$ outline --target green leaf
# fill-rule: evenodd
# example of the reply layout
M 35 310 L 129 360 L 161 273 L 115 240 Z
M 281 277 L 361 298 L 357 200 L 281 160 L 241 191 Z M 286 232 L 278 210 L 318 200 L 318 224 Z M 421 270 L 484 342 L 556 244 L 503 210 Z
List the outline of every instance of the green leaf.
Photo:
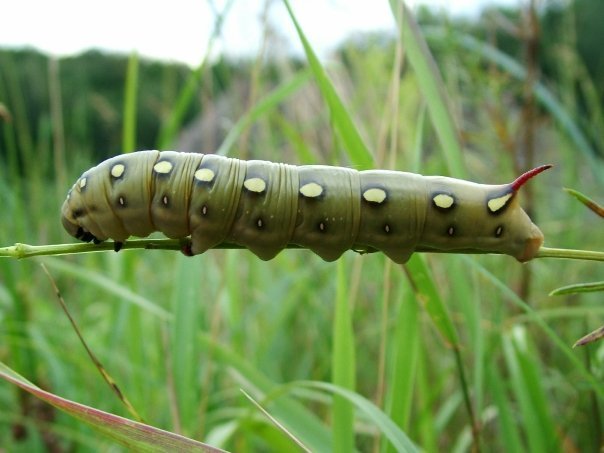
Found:
M 290 5 L 288 0 L 283 0 L 288 11 L 305 51 L 308 61 L 324 100 L 329 107 L 332 125 L 343 144 L 348 155 L 352 163 L 358 170 L 367 169 L 373 167 L 374 159 L 372 154 L 367 147 L 353 122 L 351 117 L 332 84 L 305 35 L 296 18 Z
M 467 173 L 464 164 L 463 153 L 456 124 L 450 110 L 447 94 L 438 68 L 431 54 L 427 44 L 411 12 L 406 6 L 403 0 L 389 0 L 392 11 L 400 30 L 400 38 L 405 48 L 407 58 L 415 74 L 423 97 L 427 105 L 427 109 L 440 142 L 449 171 L 452 176 L 463 178 Z
M 604 291 L 604 281 L 602 282 L 581 283 L 569 285 L 555 289 L 548 295 L 552 296 L 556 296 L 572 294 L 581 293 L 595 292 Z
M 122 151 L 126 153 L 135 151 L 136 145 L 137 100 L 138 78 L 138 66 L 139 61 L 137 53 L 132 52 L 129 58 L 126 76 L 126 80 L 124 98 L 123 126 L 122 137 Z
M 98 431 L 133 451 L 150 452 L 179 451 L 202 452 L 223 452 L 224 450 L 218 449 L 194 440 L 148 425 L 131 420 L 87 406 L 61 397 L 41 389 L 24 378 L 0 361 L 0 378 L 10 382 L 69 415 L 86 423 Z
M 573 196 L 595 213 L 601 217 L 604 217 L 604 208 L 596 202 L 580 192 L 569 188 L 564 188 L 565 191 Z
M 332 380 L 334 384 L 344 389 L 355 390 L 355 343 L 352 325 L 351 309 L 348 301 L 347 280 L 345 274 L 345 260 L 337 260 L 337 282 L 335 315 L 333 325 L 333 336 L 334 340 L 332 356 Z M 333 402 L 333 416 L 334 452 L 349 452 L 354 450 L 354 416 L 352 404 L 346 399 L 339 395 L 335 395 Z
M 349 390 L 329 383 L 313 381 L 301 381 L 290 384 L 292 385 L 313 388 L 329 392 L 347 399 L 351 403 L 356 407 L 358 411 L 362 412 L 366 415 L 368 420 L 371 420 L 392 444 L 396 451 L 412 453 L 418 451 L 418 449 L 405 433 L 385 414 L 374 404 L 362 396 Z
M 448 310 L 437 289 L 429 269 L 424 260 L 418 253 L 412 255 L 410 260 L 405 264 L 405 268 L 409 271 L 408 275 L 416 293 L 416 296 L 422 306 L 430 316 L 435 326 L 449 347 L 456 348 L 460 346 L 458 335 Z
M 311 75 L 310 71 L 306 70 L 300 72 L 274 90 L 261 100 L 250 110 L 238 120 L 236 124 L 232 127 L 215 154 L 224 155 L 228 155 L 232 148 L 239 138 L 244 130 L 245 130 L 261 117 L 276 107 L 277 105 L 303 87 L 309 80 Z

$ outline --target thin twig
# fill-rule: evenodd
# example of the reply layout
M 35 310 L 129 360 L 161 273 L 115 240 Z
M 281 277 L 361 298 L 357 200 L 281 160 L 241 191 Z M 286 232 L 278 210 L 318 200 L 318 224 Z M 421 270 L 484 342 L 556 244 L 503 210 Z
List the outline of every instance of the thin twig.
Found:
M 6 247 L 0 247 L 0 258 L 11 258 L 20 259 L 38 256 L 51 256 L 110 251 L 115 250 L 115 242 L 108 241 L 99 244 L 83 243 L 38 245 L 32 245 L 20 243 Z M 145 249 L 152 250 L 171 250 L 182 251 L 187 250 L 190 245 L 190 238 L 182 239 L 134 239 L 123 243 L 121 250 Z M 535 258 L 547 258 L 604 261 L 604 252 L 585 250 L 541 247 Z M 213 247 L 217 249 L 243 249 L 243 246 L 226 242 Z M 291 249 L 299 249 L 304 248 L 294 244 L 289 244 L 284 248 Z M 361 254 L 372 253 L 376 250 L 354 250 Z M 437 250 L 430 253 L 439 253 Z M 443 253 L 451 253 L 444 250 Z

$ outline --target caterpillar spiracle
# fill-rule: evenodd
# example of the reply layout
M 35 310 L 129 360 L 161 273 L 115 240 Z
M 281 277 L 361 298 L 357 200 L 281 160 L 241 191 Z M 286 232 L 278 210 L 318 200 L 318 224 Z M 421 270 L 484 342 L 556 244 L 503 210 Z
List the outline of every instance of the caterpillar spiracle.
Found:
M 357 171 L 350 168 L 318 165 L 296 166 L 257 160 L 246 161 L 209 154 L 184 153 L 171 151 L 141 151 L 112 157 L 87 171 L 73 184 L 62 207 L 62 223 L 69 234 L 86 242 L 114 239 L 117 251 L 129 236 L 144 237 L 157 230 L 174 239 L 192 236 L 189 254 L 196 255 L 225 242 L 246 247 L 263 260 L 270 260 L 290 243 L 309 249 L 327 261 L 336 260 L 347 250 L 381 251 L 398 264 L 406 262 L 414 251 L 465 253 L 504 253 L 522 262 L 534 258 L 543 241 L 543 235 L 521 207 L 516 196 L 523 183 L 551 166 L 546 164 L 529 171 L 508 184 L 486 185 L 440 176 L 427 176 L 397 171 L 377 170 Z

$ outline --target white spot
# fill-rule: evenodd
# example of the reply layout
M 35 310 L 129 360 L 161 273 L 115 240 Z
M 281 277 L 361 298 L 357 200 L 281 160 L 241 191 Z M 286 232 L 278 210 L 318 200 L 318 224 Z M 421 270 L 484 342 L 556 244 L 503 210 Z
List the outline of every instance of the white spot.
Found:
M 162 199 L 163 204 L 167 206 L 169 201 L 168 198 L 168 196 L 164 195 Z
M 202 206 L 202 211 L 201 209 L 202 215 L 207 215 L 207 212 L 208 210 L 206 205 Z
M 503 231 L 503 228 L 500 224 L 500 226 L 498 226 L 495 232 L 496 237 L 500 237 Z
M 495 198 L 488 200 L 487 205 L 489 210 L 493 213 L 497 212 L 498 211 L 503 208 L 512 197 L 514 192 L 510 192 L 500 197 Z
M 257 223 L 258 228 L 262 228 L 263 224 L 263 222 L 261 218 L 258 218 Z
M 383 189 L 375 188 L 371 188 L 363 192 L 363 197 L 366 201 L 374 203 L 381 203 L 385 200 L 387 195 L 385 191 Z
M 125 206 L 125 201 L 123 197 L 121 195 L 118 200 L 118 201 L 121 206 Z
M 433 201 L 436 207 L 443 209 L 447 209 L 451 208 L 454 204 L 454 198 L 450 195 L 442 193 L 439 193 L 433 197 Z
M 196 171 L 194 175 L 195 179 L 202 182 L 210 182 L 214 179 L 215 175 L 214 171 L 208 168 L 201 168 Z
M 322 187 L 318 184 L 314 182 L 313 182 L 303 185 L 299 190 L 300 194 L 301 194 L 306 197 L 311 198 L 315 198 L 320 196 L 323 192 L 323 187 Z
M 79 186 L 80 189 L 84 189 L 87 183 L 87 179 L 88 178 L 84 177 L 80 179 Z
M 321 231 L 325 231 L 325 225 L 322 221 L 319 225 L 320 232 Z
M 390 227 L 387 223 L 384 227 L 384 231 L 387 233 L 391 232 L 390 231 Z
M 165 174 L 169 174 L 171 171 L 173 167 L 172 163 L 168 161 L 160 161 L 155 164 L 153 168 L 156 173 Z
M 125 166 L 122 164 L 116 164 L 111 168 L 110 173 L 112 177 L 116 178 L 120 178 L 123 174 L 125 170 Z
M 252 192 L 258 193 L 262 193 L 266 188 L 266 183 L 263 179 L 259 178 L 251 178 L 246 180 L 245 180 L 243 184 L 246 189 Z
M 453 236 L 455 232 L 455 230 L 453 226 L 451 226 L 449 227 L 447 232 L 449 236 Z

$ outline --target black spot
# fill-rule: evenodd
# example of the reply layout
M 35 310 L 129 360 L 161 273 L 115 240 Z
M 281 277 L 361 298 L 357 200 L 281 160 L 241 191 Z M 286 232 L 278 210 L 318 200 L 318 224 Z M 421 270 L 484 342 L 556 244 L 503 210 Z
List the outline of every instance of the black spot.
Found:
M 451 237 L 453 237 L 455 234 L 455 227 L 452 225 L 450 225 L 447 230 L 447 235 Z
M 115 252 L 119 252 L 122 248 L 123 246 L 123 242 L 117 241 L 115 241 L 114 244 L 114 250 Z
M 84 242 L 97 241 L 99 242 L 95 242 L 95 243 L 99 243 L 102 241 L 98 241 L 94 235 L 91 233 L 80 228 L 78 231 L 79 236 L 75 236 L 77 237 Z
M 92 241 L 95 245 L 101 244 L 104 241 L 97 239 L 99 238 L 94 237 L 93 236 Z
M 78 218 L 83 216 L 85 214 L 85 210 L 80 208 L 81 209 L 75 209 L 73 212 L 73 214 L 74 218 Z
M 79 239 L 84 235 L 84 229 L 83 231 L 82 227 L 78 227 L 78 228 L 75 235 L 76 238 Z
M 503 225 L 499 225 L 495 230 L 495 237 L 499 238 L 500 237 L 502 236 L 503 232 Z

